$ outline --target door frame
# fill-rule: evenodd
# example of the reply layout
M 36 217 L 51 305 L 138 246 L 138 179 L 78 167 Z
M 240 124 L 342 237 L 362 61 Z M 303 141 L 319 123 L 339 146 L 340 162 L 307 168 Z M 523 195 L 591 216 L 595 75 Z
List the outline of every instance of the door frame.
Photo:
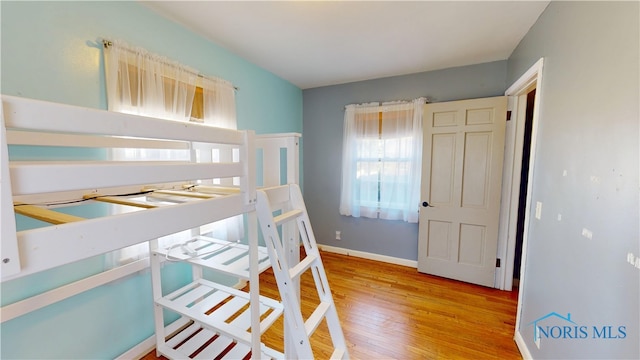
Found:
M 508 111 L 511 111 L 511 120 L 506 131 L 505 148 L 505 158 L 503 168 L 503 179 L 498 248 L 498 258 L 504 259 L 504 267 L 497 268 L 495 287 L 504 290 L 511 291 L 513 283 L 513 275 L 516 241 L 517 217 L 519 202 L 520 176 L 522 165 L 522 149 L 523 145 L 526 108 L 526 95 L 532 88 L 536 88 L 536 94 L 533 109 L 533 122 L 531 138 L 530 156 L 524 225 L 523 241 L 521 262 L 520 287 L 523 287 L 525 278 L 527 241 L 531 209 L 533 177 L 535 169 L 535 160 L 540 108 L 543 62 L 543 58 L 541 58 L 505 91 L 505 95 L 509 96 Z M 521 290 L 518 295 L 518 306 L 516 318 L 516 331 L 518 330 L 523 292 Z

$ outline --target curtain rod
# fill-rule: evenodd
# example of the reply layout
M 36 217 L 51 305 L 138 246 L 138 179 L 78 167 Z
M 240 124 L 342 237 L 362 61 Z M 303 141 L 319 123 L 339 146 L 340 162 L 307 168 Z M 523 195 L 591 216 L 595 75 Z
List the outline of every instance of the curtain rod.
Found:
M 361 105 L 361 108 L 382 108 L 388 106 L 398 105 L 411 104 L 415 100 L 420 99 L 424 99 L 426 104 L 431 103 L 430 98 L 425 96 L 423 96 L 415 99 L 407 100 L 382 101 L 374 101 L 370 103 L 366 103 L 350 104 L 344 106 L 345 111 L 347 107 L 351 105 L 357 106 Z M 391 102 L 391 104 L 383 104 L 386 102 Z M 372 105 L 376 103 L 378 105 Z
M 223 79 L 215 78 L 210 77 L 200 73 L 193 73 L 197 76 L 204 79 L 214 80 L 219 80 L 228 81 Z M 111 40 L 103 39 L 102 41 L 104 48 L 108 48 L 112 46 L 113 46 L 113 42 Z M 234 89 L 234 90 L 238 91 L 240 89 L 229 82 Z M 174 64 L 168 63 L 169 65 L 173 65 Z M 125 50 L 129 51 L 131 50 L 127 49 Z

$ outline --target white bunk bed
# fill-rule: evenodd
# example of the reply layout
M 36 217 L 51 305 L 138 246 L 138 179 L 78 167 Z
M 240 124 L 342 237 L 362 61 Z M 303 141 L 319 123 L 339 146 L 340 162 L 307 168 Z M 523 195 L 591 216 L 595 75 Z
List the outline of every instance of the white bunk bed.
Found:
M 2 256 L 1 281 L 10 280 L 140 243 L 150 242 L 157 352 L 167 357 L 230 358 L 285 358 L 285 354 L 266 347 L 260 340 L 260 335 L 284 313 L 288 326 L 301 331 L 289 332 L 286 358 L 311 356 L 308 338 L 320 321 L 326 318 L 334 343 L 334 358 L 348 358 L 346 346 L 298 186 L 298 134 L 256 137 L 253 132 L 217 128 L 201 124 L 163 120 L 7 96 L 2 96 L 2 133 L 0 177 L 1 191 L 0 217 Z M 45 156 L 38 161 L 9 161 L 8 145 L 91 148 L 104 149 L 122 148 L 182 150 L 189 155 L 185 161 L 111 161 L 107 158 L 93 161 L 52 161 Z M 310 319 L 302 323 L 295 289 L 288 289 L 287 283 L 295 283 L 300 273 L 313 267 L 321 303 Z M 169 294 L 162 291 L 160 265 L 167 258 L 193 264 L 194 282 Z M 246 243 L 216 239 L 207 235 L 208 223 L 244 214 L 248 234 Z M 77 202 L 95 202 L 120 205 L 141 210 L 115 214 L 106 210 L 102 216 L 86 219 L 60 210 Z M 273 264 L 278 266 L 274 269 L 284 303 L 259 296 L 258 275 Z M 204 267 L 251 283 L 250 290 L 245 292 L 204 279 L 201 274 Z M 16 232 L 15 213 L 47 222 L 50 226 Z M 192 233 L 188 241 L 167 247 L 160 246 L 157 239 L 186 230 Z M 230 152 L 234 149 L 240 154 L 238 162 L 216 162 L 211 159 L 212 150 Z M 268 187 L 263 191 L 256 186 L 256 154 L 258 148 L 263 152 L 262 185 Z M 181 314 L 181 319 L 164 327 L 163 308 Z M 300 232 L 308 257 L 297 263 L 298 229 L 302 225 Z M 268 245 L 258 246 L 258 215 Z M 238 180 L 239 186 L 214 185 L 216 178 L 230 184 L 233 178 Z M 298 220 L 298 226 L 279 226 L 292 218 Z M 286 162 L 280 165 L 282 147 L 286 149 Z M 277 226 L 285 241 L 280 240 Z

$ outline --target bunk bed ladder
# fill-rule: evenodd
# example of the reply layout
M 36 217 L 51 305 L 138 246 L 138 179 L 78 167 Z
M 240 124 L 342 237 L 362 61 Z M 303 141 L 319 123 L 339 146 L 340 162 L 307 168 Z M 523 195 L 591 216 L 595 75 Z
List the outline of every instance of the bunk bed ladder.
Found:
M 269 254 L 271 263 L 284 307 L 284 313 L 285 323 L 288 328 L 289 343 L 294 347 L 295 354 L 298 359 L 309 359 L 314 358 L 311 345 L 310 337 L 323 320 L 326 320 L 333 346 L 333 352 L 330 359 L 349 359 L 345 340 L 320 255 L 310 223 L 300 189 L 297 184 L 291 184 L 257 191 L 257 199 L 256 208 L 261 228 Z M 278 226 L 293 222 L 295 221 L 307 256 L 296 264 L 289 264 L 285 248 L 278 231 Z M 312 272 L 318 294 L 319 303 L 313 312 L 305 321 L 302 314 L 297 285 L 300 275 L 309 270 Z M 281 214 L 274 216 L 275 205 L 285 203 Z

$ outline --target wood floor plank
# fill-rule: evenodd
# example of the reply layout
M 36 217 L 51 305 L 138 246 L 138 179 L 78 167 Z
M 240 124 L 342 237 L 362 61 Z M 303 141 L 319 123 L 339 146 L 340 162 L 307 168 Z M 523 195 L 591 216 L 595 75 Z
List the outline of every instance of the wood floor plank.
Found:
M 522 359 L 513 339 L 517 299 L 517 291 L 506 292 L 419 273 L 412 268 L 330 253 L 322 252 L 322 258 L 352 359 Z M 305 318 L 311 314 L 318 299 L 310 271 L 301 276 L 302 313 Z M 327 359 L 333 351 L 326 323 L 322 322 L 312 337 L 315 358 Z M 265 333 L 263 340 L 267 345 L 283 351 L 282 319 Z M 261 275 L 260 294 L 270 297 L 280 299 L 273 273 L 269 270 Z M 154 352 L 142 358 L 146 360 L 156 359 Z

